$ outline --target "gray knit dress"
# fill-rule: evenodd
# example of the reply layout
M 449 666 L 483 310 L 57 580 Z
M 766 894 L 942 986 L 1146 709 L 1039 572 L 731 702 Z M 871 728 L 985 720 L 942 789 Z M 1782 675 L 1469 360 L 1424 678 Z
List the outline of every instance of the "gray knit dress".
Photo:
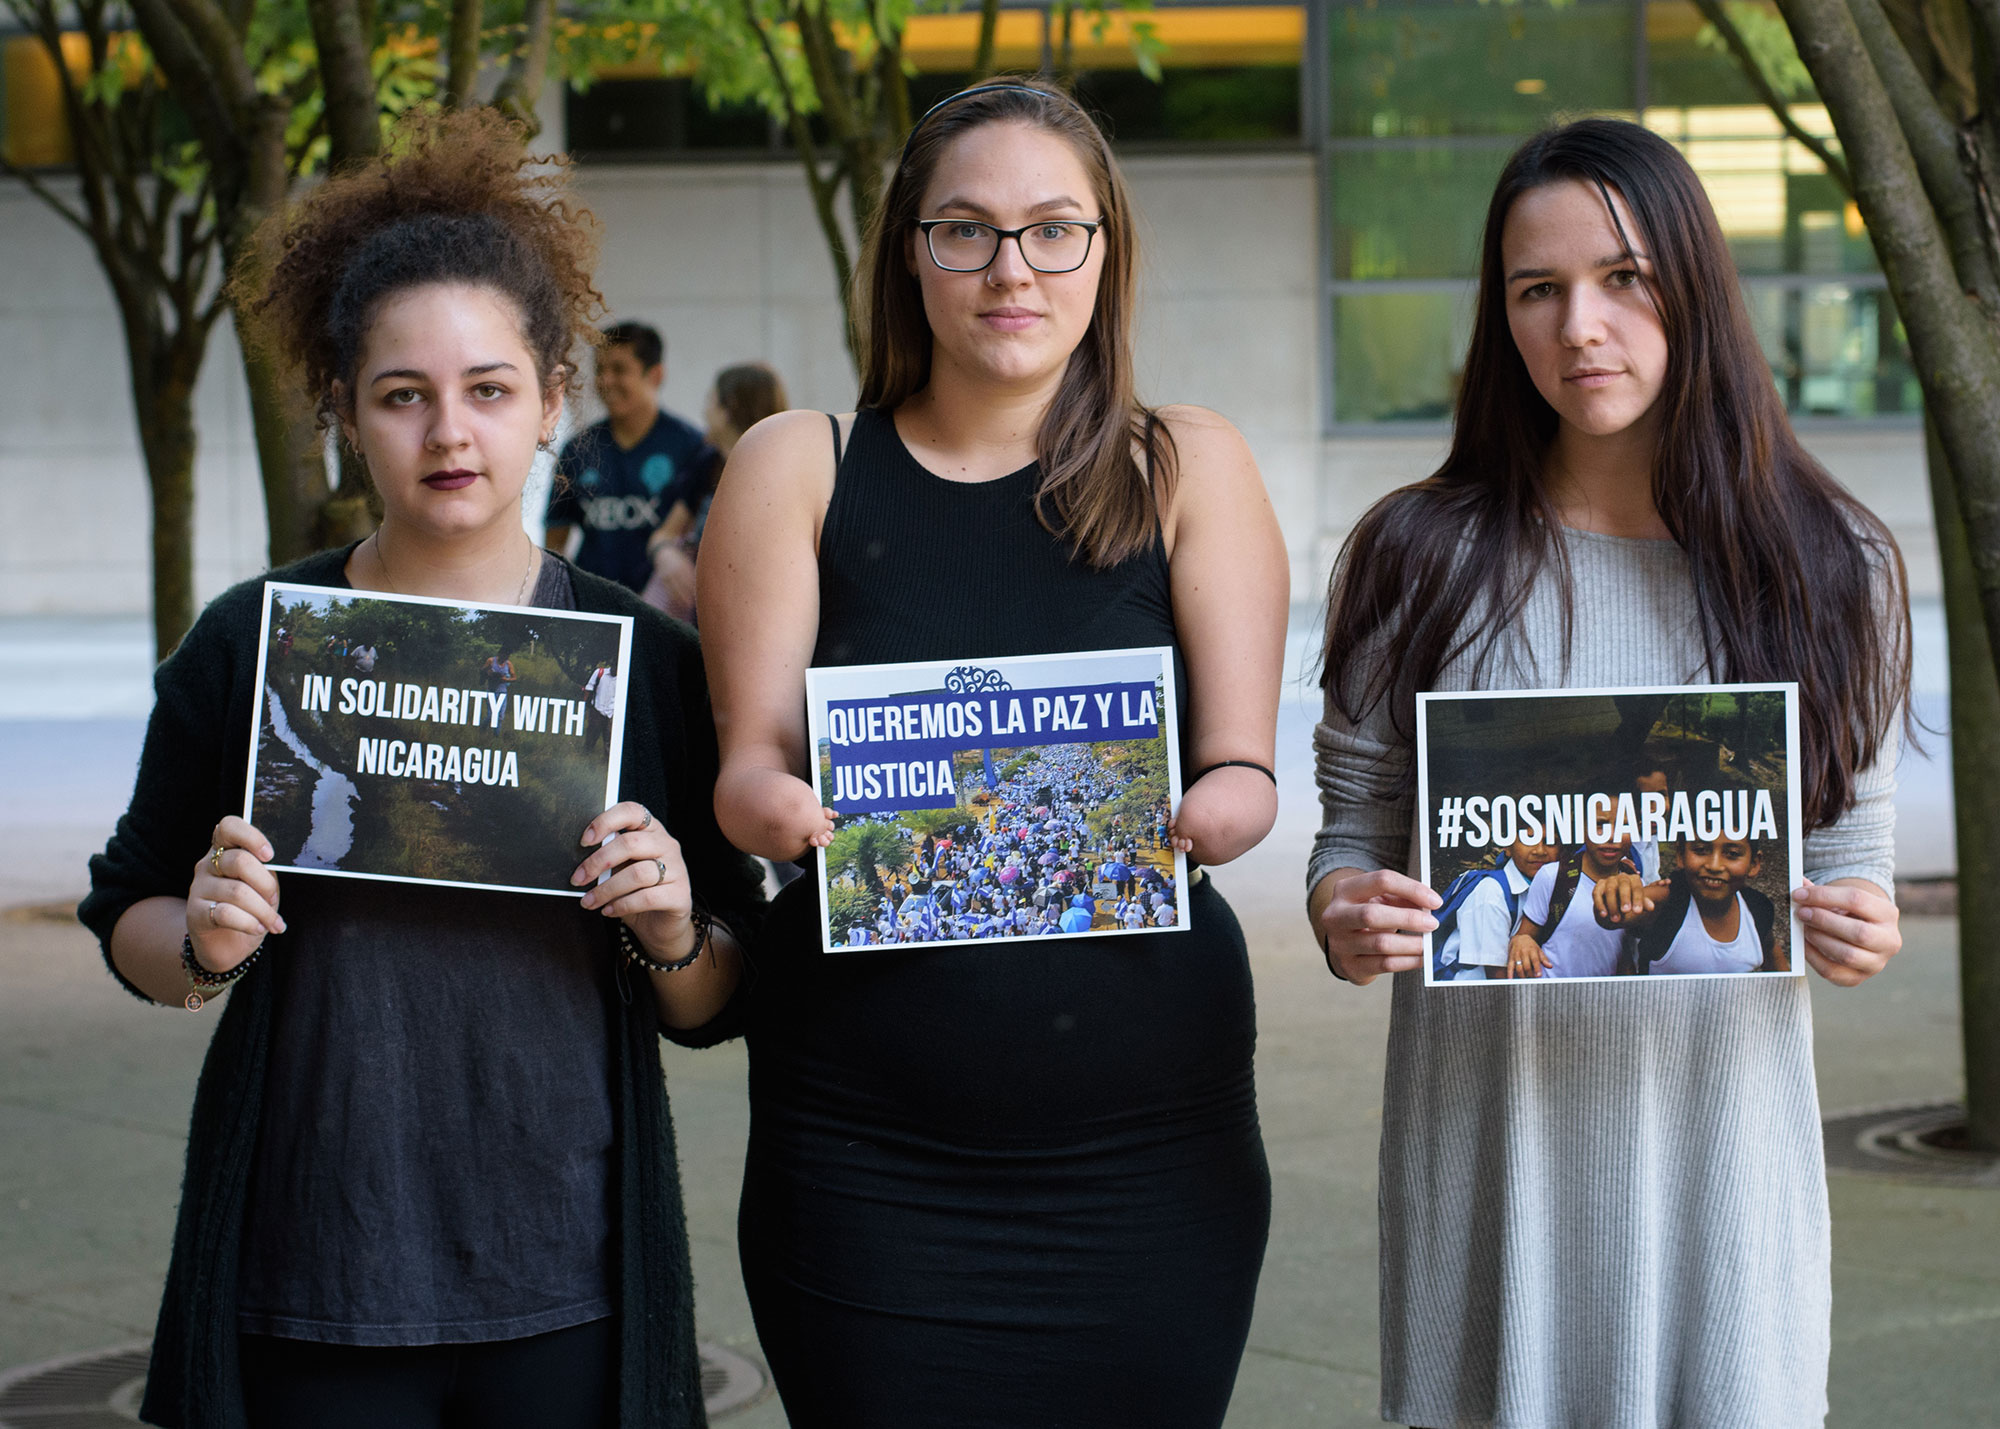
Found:
M 1435 1429 L 1799 1429 L 1824 1422 L 1830 1315 L 1829 1218 L 1813 1067 L 1810 1004 L 1804 979 L 1551 983 L 1497 995 L 1425 986 L 1419 971 L 1394 978 L 1380 1158 L 1382 1417 Z M 1576 582 L 1576 624 L 1565 668 L 1558 582 L 1540 581 L 1499 661 L 1483 678 L 1485 688 L 1613 687 L 1707 682 L 1686 560 L 1676 543 L 1564 532 Z M 1371 797 L 1384 768 L 1406 768 L 1412 754 L 1380 707 L 1357 727 L 1329 708 L 1314 737 L 1324 822 L 1311 855 L 1308 888 L 1337 867 L 1415 869 L 1413 800 Z M 1857 803 L 1842 820 L 1805 839 L 1806 875 L 1817 882 L 1860 876 L 1891 892 L 1895 743 L 1859 778 Z M 1446 671 L 1441 688 L 1466 689 L 1463 671 Z

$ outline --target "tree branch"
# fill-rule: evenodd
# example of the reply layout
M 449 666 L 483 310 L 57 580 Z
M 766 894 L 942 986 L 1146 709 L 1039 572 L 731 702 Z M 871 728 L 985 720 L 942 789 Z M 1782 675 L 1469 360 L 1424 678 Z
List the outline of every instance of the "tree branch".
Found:
M 1787 133 L 1821 161 L 1830 176 L 1848 197 L 1853 197 L 1853 182 L 1844 161 L 1819 138 L 1800 126 L 1792 116 L 1788 104 L 1771 83 L 1747 41 L 1726 11 L 1725 0 L 1692 0 L 1696 7 L 1723 40 L 1744 76 Z
M 1908 335 L 1929 418 L 1935 421 L 1957 482 L 1961 512 L 1971 533 L 1989 645 L 2000 632 L 2000 338 L 1985 309 L 1965 296 L 1890 93 L 1870 54 L 1848 0 L 1781 0 L 1782 11 L 1817 87 L 1828 106 L 1856 181 L 1855 195 Z
M 216 87 L 207 61 L 166 0 L 130 0 L 135 20 L 155 61 L 176 101 L 185 109 L 210 164 L 225 164 L 233 148 L 241 149 L 240 125 Z
M 504 112 L 532 125 L 546 77 L 551 44 L 554 13 L 553 0 L 527 0 L 524 16 L 525 32 L 522 42 L 514 52 L 492 103 Z
M 1991 315 L 2000 316 L 2000 272 L 1996 272 L 1994 253 L 1987 248 L 1974 188 L 1961 163 L 1957 129 L 1939 105 L 1878 0 L 1848 0 L 1852 22 L 1884 89 L 1949 246 L 1961 287 L 1976 293 Z
M 225 102 L 233 106 L 246 106 L 255 102 L 258 96 L 256 81 L 247 59 L 242 40 L 230 18 L 210 0 L 164 0 L 201 55 Z
M 1000 12 L 1000 0 L 981 0 L 981 13 L 978 40 L 970 79 L 975 84 L 990 78 L 996 70 L 997 28 Z M 1989 0 L 1989 3 L 2000 4 L 2000 0 Z
M 87 240 L 96 242 L 87 218 L 68 205 L 33 171 L 19 167 L 0 155 L 0 172 L 21 182 L 28 190 L 39 198 L 59 217 L 74 228 Z
M 380 146 L 380 108 L 371 64 L 370 45 L 354 0 L 308 0 L 306 5 L 316 53 L 322 91 L 324 121 L 329 141 L 329 167 L 335 168 L 378 153 Z
M 473 102 L 480 62 L 479 44 L 483 13 L 482 0 L 453 0 L 447 42 L 448 67 L 446 85 L 446 102 L 452 108 L 464 108 Z
M 795 98 L 781 58 L 764 20 L 756 13 L 755 0 L 742 0 L 744 15 L 758 41 L 782 98 L 789 134 L 804 166 L 813 203 L 833 260 L 843 305 L 843 317 L 852 279 L 852 262 L 844 233 L 840 227 L 834 205 L 837 194 L 837 177 L 830 181 L 822 174 L 808 123 Z M 852 348 L 852 332 L 848 337 Z

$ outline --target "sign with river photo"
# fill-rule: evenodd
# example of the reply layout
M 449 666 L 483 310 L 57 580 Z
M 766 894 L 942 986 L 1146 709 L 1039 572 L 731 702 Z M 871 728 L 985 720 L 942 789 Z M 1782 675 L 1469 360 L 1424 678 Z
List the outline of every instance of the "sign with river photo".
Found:
M 584 853 L 578 841 L 588 822 L 617 799 L 632 628 L 630 618 L 525 607 L 468 604 L 347 589 L 266 582 L 252 761 L 247 775 L 244 816 L 271 840 L 277 870 L 580 897 L 568 880 Z

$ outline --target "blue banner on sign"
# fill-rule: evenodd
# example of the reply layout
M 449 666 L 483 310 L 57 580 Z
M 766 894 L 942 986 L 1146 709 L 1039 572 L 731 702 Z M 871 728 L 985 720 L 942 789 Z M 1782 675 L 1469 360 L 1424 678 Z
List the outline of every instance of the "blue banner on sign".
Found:
M 981 769 L 991 770 L 983 752 L 998 748 L 1155 738 L 1161 733 L 1155 686 L 1147 681 L 970 693 L 936 690 L 869 699 L 829 701 L 823 734 L 830 748 L 832 783 L 830 805 L 837 813 L 879 812 L 952 807 L 958 800 L 960 775 L 953 757 L 961 751 L 982 750 Z

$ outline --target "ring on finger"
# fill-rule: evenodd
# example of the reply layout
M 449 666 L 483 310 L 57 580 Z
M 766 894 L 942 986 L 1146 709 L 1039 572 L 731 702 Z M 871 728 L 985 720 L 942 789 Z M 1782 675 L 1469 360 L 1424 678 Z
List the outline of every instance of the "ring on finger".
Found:
M 217 904 L 216 900 L 208 900 L 205 915 L 208 923 L 211 928 L 218 926 L 216 916 Z
M 219 877 L 221 875 L 220 862 L 223 851 L 222 845 L 217 844 L 212 846 L 208 861 L 210 865 L 212 873 Z
M 654 859 L 657 871 L 655 886 L 665 882 L 667 875 L 666 866 L 663 860 Z
M 653 817 L 649 810 L 642 809 L 644 819 L 637 831 L 643 831 L 651 826 L 653 821 Z

